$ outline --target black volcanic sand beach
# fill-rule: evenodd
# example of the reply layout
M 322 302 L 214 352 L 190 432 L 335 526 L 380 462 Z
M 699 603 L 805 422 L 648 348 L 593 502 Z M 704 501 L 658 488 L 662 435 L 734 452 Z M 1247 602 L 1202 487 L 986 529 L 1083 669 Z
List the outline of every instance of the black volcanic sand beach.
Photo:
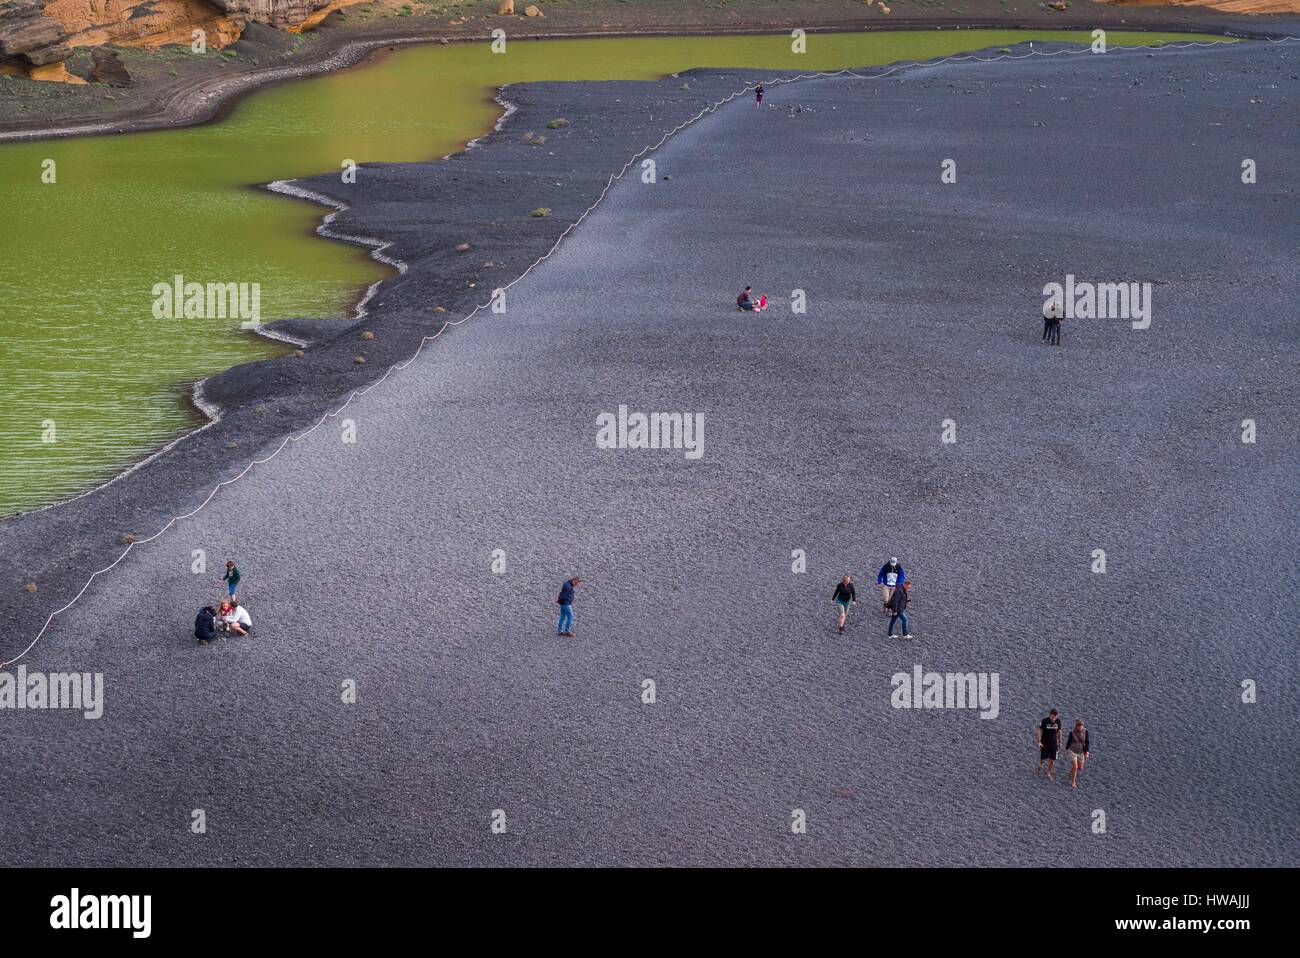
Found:
M 884 80 L 830 79 L 769 86 L 768 110 L 739 97 L 656 151 L 657 182 L 627 176 L 545 264 L 507 292 L 505 314 L 481 314 L 432 343 L 418 360 L 99 579 L 23 661 L 29 669 L 103 671 L 108 704 L 98 722 L 68 713 L 2 713 L 11 786 L 0 793 L 4 864 L 577 864 L 1294 865 L 1296 768 L 1296 397 L 1296 46 L 1262 44 L 1221 49 L 1072 55 L 918 68 Z M 361 349 L 381 366 L 434 306 L 499 285 L 584 206 L 606 171 L 691 107 L 674 81 L 530 86 L 508 92 L 523 110 L 480 148 L 441 164 L 384 165 L 365 171 L 335 229 L 390 237 L 411 271 L 379 289 L 371 344 L 344 337 L 303 357 L 231 372 L 213 393 L 265 384 L 265 394 L 154 465 L 83 501 L 4 524 L 5 553 L 35 555 L 80 533 L 86 559 L 103 504 L 148 497 L 138 516 L 200 501 L 193 457 L 237 434 L 247 450 L 308 408 L 308 379 Z M 1039 344 L 1042 286 L 1065 279 L 1155 284 L 1150 329 L 1121 320 L 1068 320 L 1061 349 Z M 703 414 L 705 454 L 596 448 L 596 418 L 619 408 Z M 891 674 L 924 670 L 999 673 L 999 714 L 891 708 Z M 1094 750 L 1079 790 L 1033 777 L 1032 728 L 1051 705 L 1089 722 Z M 227 556 L 239 557 L 256 636 L 199 649 L 188 636 Z M 911 644 L 889 639 L 868 583 L 892 553 L 915 579 Z M 81 587 L 49 564 L 56 586 L 6 606 L 5 657 L 26 645 L 34 615 Z M 856 573 L 862 598 L 841 638 L 832 625 L 831 588 L 843 571 Z M 555 592 L 579 573 L 576 639 L 554 637 Z M 480 201 L 473 252 L 455 259 L 451 210 Z M 690 75 L 691 93 L 717 96 L 750 78 L 704 72 Z M 746 282 L 774 297 L 768 313 L 737 315 L 732 299 Z M 555 114 L 575 119 L 539 150 L 518 137 Z M 209 574 L 191 575 L 192 550 L 206 550 Z M 1256 160 L 1259 183 L 1241 184 L 1242 158 Z M 957 184 L 939 183 L 943 159 L 957 160 Z M 793 549 L 807 550 L 807 574 L 791 574 Z M 190 833 L 191 810 L 206 811 L 207 834 Z M 807 812 L 807 834 L 791 834 L 792 810 Z M 1242 680 L 1258 683 L 1258 703 L 1241 703 Z M 1258 442 L 1240 442 L 1242 420 L 1256 421 Z M 789 309 L 794 288 L 807 291 L 807 313 Z M 1093 549 L 1106 550 L 1107 573 L 1091 572 Z M 642 704 L 642 680 L 655 680 L 657 703 Z M 493 810 L 505 810 L 508 832 L 491 832 Z

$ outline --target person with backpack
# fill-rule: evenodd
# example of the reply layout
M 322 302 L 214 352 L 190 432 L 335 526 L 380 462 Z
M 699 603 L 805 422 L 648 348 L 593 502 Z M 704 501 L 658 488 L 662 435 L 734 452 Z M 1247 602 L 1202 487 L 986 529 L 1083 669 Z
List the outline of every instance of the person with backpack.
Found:
M 852 604 L 856 604 L 856 595 L 851 576 L 846 574 L 837 585 L 833 594 L 833 600 L 838 608 L 838 634 L 844 634 L 846 620 L 849 609 Z
M 1083 768 L 1089 753 L 1089 736 L 1082 720 L 1076 720 L 1075 726 L 1070 732 L 1066 747 L 1071 759 L 1071 788 L 1077 788 L 1077 781 L 1079 773 Z
M 572 607 L 575 595 L 575 589 L 580 583 L 580 578 L 575 576 L 563 583 L 559 596 L 556 600 L 560 607 L 559 620 L 557 626 L 557 636 L 564 637 L 575 637 L 572 630 L 574 618 Z
M 216 611 L 210 606 L 206 606 L 201 609 L 196 617 L 194 629 L 194 634 L 200 645 L 204 646 L 217 638 L 217 632 Z
M 910 622 L 906 610 L 909 603 L 909 590 L 912 584 L 905 582 L 899 586 L 893 589 L 888 605 L 891 616 L 887 634 L 887 638 L 892 638 L 895 624 L 901 621 L 901 631 L 900 638 L 910 640 L 914 637 L 910 632 Z
M 885 613 L 889 613 L 890 600 L 895 588 L 906 582 L 905 573 L 897 557 L 890 557 L 889 561 L 882 566 L 877 577 L 877 584 L 882 588 L 883 609 Z

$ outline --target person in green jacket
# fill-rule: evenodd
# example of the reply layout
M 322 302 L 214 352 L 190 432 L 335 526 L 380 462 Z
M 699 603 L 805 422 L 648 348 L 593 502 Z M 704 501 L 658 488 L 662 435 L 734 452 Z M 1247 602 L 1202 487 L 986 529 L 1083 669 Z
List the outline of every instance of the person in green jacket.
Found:
M 237 590 L 241 577 L 240 571 L 233 560 L 228 560 L 226 564 L 226 571 L 222 581 L 227 584 L 228 595 L 233 599 L 236 597 Z

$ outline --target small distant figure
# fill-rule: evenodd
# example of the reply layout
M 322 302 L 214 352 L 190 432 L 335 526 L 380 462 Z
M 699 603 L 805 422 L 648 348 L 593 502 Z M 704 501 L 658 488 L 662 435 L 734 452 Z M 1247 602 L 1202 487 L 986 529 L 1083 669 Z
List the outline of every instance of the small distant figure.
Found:
M 1077 788 L 1078 775 L 1084 766 L 1089 753 L 1089 736 L 1082 720 L 1076 720 L 1075 726 L 1069 734 L 1066 749 L 1070 754 L 1071 762 L 1071 788 Z
M 1037 742 L 1040 754 L 1039 762 L 1035 774 L 1041 773 L 1045 762 L 1047 767 L 1047 777 L 1049 781 L 1053 781 L 1053 773 L 1059 750 L 1062 724 L 1056 709 L 1051 709 L 1048 716 L 1042 720 L 1037 731 Z
M 194 629 L 194 634 L 198 641 L 199 645 L 204 646 L 217 638 L 217 630 L 216 611 L 210 606 L 206 606 L 201 609 L 196 617 Z
M 251 618 L 246 609 L 236 602 L 232 602 L 231 607 L 223 618 L 224 626 L 227 630 L 239 636 L 246 636 L 251 632 L 252 626 Z
M 1044 324 L 1043 341 L 1051 345 L 1060 346 L 1061 325 L 1063 318 L 1059 309 L 1053 301 L 1044 311 Z
M 737 298 L 737 306 L 738 310 L 747 311 L 753 311 L 754 304 L 751 298 L 752 286 L 746 286 L 742 292 Z
M 887 634 L 887 638 L 893 638 L 895 624 L 901 623 L 900 639 L 912 640 L 913 636 L 910 631 L 910 622 L 906 610 L 909 603 L 909 593 L 912 583 L 905 582 L 893 589 L 888 605 L 888 609 L 891 615 Z
M 573 628 L 574 616 L 572 606 L 575 595 L 575 589 L 580 583 L 580 578 L 575 576 L 563 583 L 557 602 L 560 607 L 559 619 L 557 626 L 557 636 L 564 637 L 574 637 Z
M 856 595 L 851 576 L 846 574 L 837 585 L 833 594 L 833 599 L 838 609 L 838 634 L 844 634 L 846 619 L 850 606 L 856 603 Z
M 765 91 L 761 83 L 755 88 L 756 107 L 761 108 L 763 104 L 763 99 Z
M 890 557 L 889 561 L 882 566 L 878 573 L 877 582 L 882 591 L 883 611 L 888 614 L 890 610 L 890 600 L 895 588 L 906 581 L 904 569 L 899 563 L 897 557 Z
M 226 571 L 223 577 L 222 581 L 226 583 L 229 597 L 235 598 L 241 577 L 241 574 L 234 560 L 228 560 L 226 564 Z

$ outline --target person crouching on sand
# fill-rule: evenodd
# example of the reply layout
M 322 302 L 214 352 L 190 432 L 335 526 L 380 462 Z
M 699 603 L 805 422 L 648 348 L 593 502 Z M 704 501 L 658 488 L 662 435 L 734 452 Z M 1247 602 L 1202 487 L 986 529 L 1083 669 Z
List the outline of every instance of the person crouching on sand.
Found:
M 1077 788 L 1077 781 L 1079 773 L 1083 768 L 1089 753 L 1089 736 L 1082 720 L 1077 720 L 1069 735 L 1066 748 L 1070 755 L 1071 763 L 1071 782 L 1072 788 Z
M 575 589 L 580 583 L 580 578 L 575 576 L 563 583 L 557 602 L 560 607 L 559 620 L 557 626 L 557 636 L 568 637 L 574 637 L 573 628 L 574 619 L 572 606 L 575 595 Z
M 838 630 L 839 634 L 844 634 L 846 619 L 850 606 L 856 603 L 855 589 L 850 575 L 845 574 L 833 593 L 833 599 L 838 611 Z
M 199 611 L 196 619 L 194 633 L 200 645 L 206 645 L 217 638 L 217 628 L 216 611 L 210 606 L 206 606 Z
M 246 637 L 251 631 L 252 625 L 251 618 L 248 613 L 242 606 L 235 602 L 223 619 L 226 628 L 237 635 Z

